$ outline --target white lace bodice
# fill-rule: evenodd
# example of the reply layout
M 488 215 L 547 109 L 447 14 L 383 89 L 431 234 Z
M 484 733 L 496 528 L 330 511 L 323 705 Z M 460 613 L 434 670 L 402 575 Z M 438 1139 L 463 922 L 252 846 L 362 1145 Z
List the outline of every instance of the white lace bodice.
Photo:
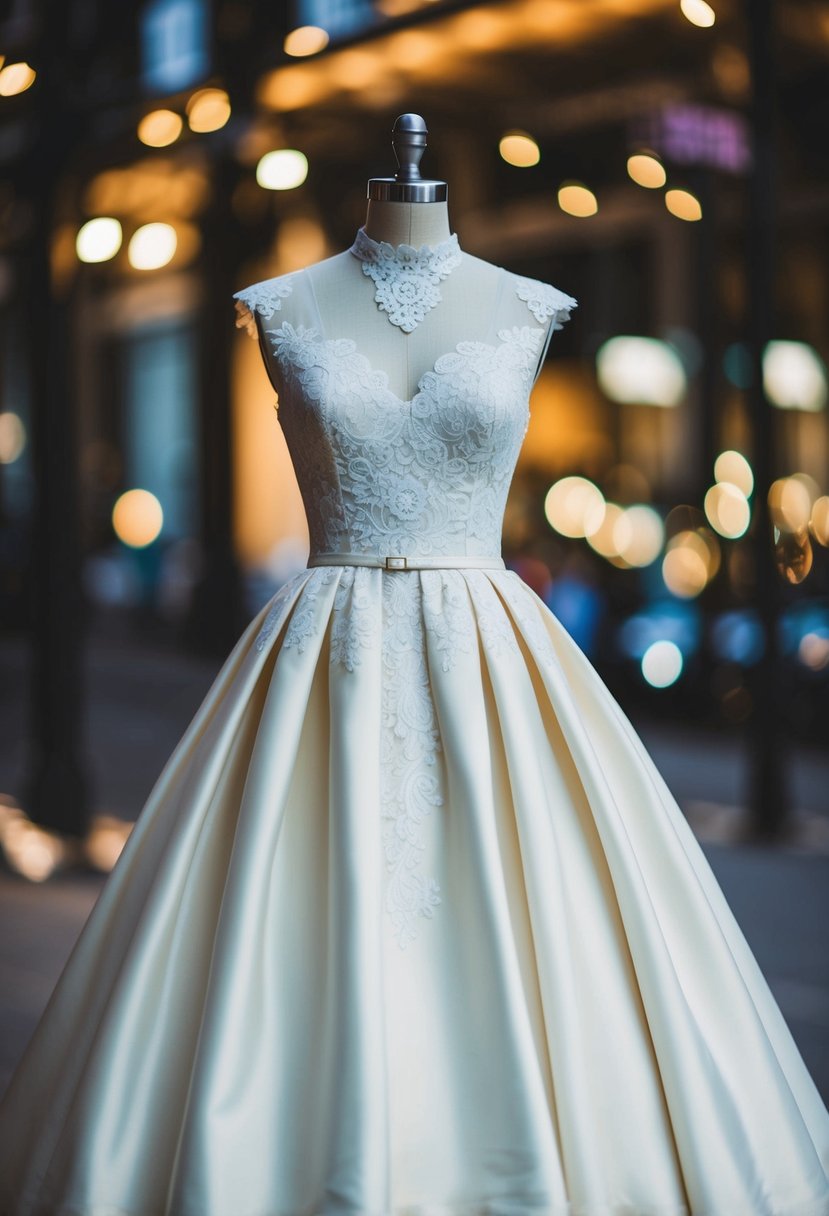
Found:
M 311 553 L 332 551 L 381 555 L 437 555 L 500 556 L 502 519 L 509 487 L 529 419 L 529 396 L 551 334 L 568 318 L 577 301 L 551 285 L 493 267 L 500 277 L 488 333 L 472 335 L 444 352 L 420 378 L 415 395 L 406 401 L 390 390 L 387 372 L 371 363 L 352 339 L 326 334 L 307 269 L 257 283 L 235 294 L 240 324 L 262 339 L 269 373 L 279 396 L 279 415 L 308 517 Z M 442 264 L 453 270 L 454 242 Z

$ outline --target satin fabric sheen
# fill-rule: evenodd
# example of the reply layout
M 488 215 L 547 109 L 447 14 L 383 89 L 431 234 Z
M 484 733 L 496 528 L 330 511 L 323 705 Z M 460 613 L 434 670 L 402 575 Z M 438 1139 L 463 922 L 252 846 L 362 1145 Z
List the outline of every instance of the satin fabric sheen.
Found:
M 9 1216 L 474 1216 L 824 1216 L 829 1212 L 829 1117 L 755 960 L 691 831 L 634 730 L 588 661 L 545 605 L 511 571 L 480 572 L 498 598 L 520 647 L 469 646 L 447 671 L 435 632 L 424 631 L 425 663 L 439 727 L 446 802 L 424 820 L 425 870 L 440 880 L 441 902 L 403 950 L 381 912 L 385 874 L 380 834 L 381 644 L 369 639 L 354 669 L 328 662 L 339 568 L 311 599 L 307 587 L 322 571 L 305 570 L 290 582 L 276 627 L 262 645 L 267 604 L 242 634 L 160 777 L 88 920 L 0 1108 L 0 1214 Z M 383 579 L 425 580 L 430 572 L 360 571 L 368 606 L 381 615 Z M 309 613 L 302 646 L 284 646 L 286 624 L 303 601 Z M 527 615 L 532 614 L 555 661 L 542 663 Z M 477 621 L 481 597 L 467 571 L 460 571 Z

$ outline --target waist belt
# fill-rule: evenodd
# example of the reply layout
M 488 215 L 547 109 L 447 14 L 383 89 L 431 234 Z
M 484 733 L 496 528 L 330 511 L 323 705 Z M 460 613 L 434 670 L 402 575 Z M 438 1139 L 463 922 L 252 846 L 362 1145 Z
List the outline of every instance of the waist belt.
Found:
M 307 567 L 327 565 L 356 565 L 378 567 L 388 570 L 399 570 L 470 567 L 471 568 L 506 569 L 504 561 L 501 557 L 451 556 L 411 556 L 393 555 L 379 556 L 367 554 L 339 553 L 318 553 L 310 556 L 307 563 Z

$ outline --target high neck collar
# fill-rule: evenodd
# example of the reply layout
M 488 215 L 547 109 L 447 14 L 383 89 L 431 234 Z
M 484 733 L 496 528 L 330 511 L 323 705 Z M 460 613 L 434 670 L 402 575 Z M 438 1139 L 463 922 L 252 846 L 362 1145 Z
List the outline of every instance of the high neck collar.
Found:
M 410 333 L 441 299 L 439 285 L 463 260 L 456 232 L 452 233 L 449 238 L 434 245 L 422 244 L 419 249 L 406 243 L 396 245 L 371 238 L 362 226 L 349 250 L 361 263 L 364 274 L 376 283 L 375 299 L 380 309 L 387 312 L 389 322 Z

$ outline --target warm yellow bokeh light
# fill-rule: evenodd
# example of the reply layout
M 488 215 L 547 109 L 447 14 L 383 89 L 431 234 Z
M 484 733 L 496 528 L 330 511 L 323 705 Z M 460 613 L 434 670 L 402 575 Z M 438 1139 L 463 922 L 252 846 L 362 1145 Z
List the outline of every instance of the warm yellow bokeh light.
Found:
M 137 131 L 139 140 L 146 145 L 152 147 L 162 147 L 169 146 L 177 140 L 183 128 L 183 121 L 180 115 L 169 109 L 157 109 L 144 116 L 140 122 Z
M 595 194 L 582 184 L 578 183 L 565 183 L 558 190 L 558 202 L 561 209 L 568 214 L 578 217 L 585 217 L 598 213 L 598 203 Z
M 587 536 L 601 525 L 605 509 L 604 497 L 598 487 L 592 482 L 582 476 L 567 476 L 552 485 L 545 496 L 544 509 L 545 515 L 551 526 L 562 535 L 574 538 Z
M 95 818 L 92 828 L 85 842 L 86 856 L 93 866 L 103 872 L 111 871 L 119 857 L 135 824 L 114 817 L 101 815 Z
M 680 9 L 688 21 L 696 26 L 703 28 L 708 28 L 714 25 L 717 16 L 711 5 L 704 0 L 680 0 Z
M 499 141 L 499 151 L 503 160 L 516 167 L 532 167 L 540 162 L 540 151 L 537 143 L 530 135 L 522 131 L 511 131 L 504 134 Z
M 720 453 L 714 462 L 714 477 L 717 482 L 729 482 L 738 487 L 747 498 L 751 495 L 754 485 L 754 479 L 751 467 L 747 459 L 740 453 L 734 450 L 727 450 Z
M 116 218 L 100 216 L 87 221 L 77 233 L 75 245 L 79 260 L 86 263 L 98 263 L 112 259 L 120 248 L 122 241 L 122 230 L 120 222 Z
M 129 262 L 135 269 L 144 270 L 158 269 L 168 264 L 175 255 L 177 247 L 177 237 L 175 229 L 167 223 L 151 223 L 138 228 L 129 242 L 128 253 Z
M 0 71 L 0 96 L 11 96 L 19 94 L 31 87 L 36 78 L 36 71 L 24 62 L 15 62 L 4 66 Z
M 820 496 L 813 504 L 809 526 L 813 537 L 823 546 L 829 547 L 829 496 Z
M 685 545 L 680 545 L 671 549 L 666 553 L 662 563 L 662 574 L 666 585 L 673 594 L 682 598 L 692 598 L 700 594 L 708 580 L 707 568 L 704 559 L 697 550 Z
M 805 528 L 794 530 L 774 528 L 774 556 L 777 569 L 781 577 L 787 582 L 795 585 L 800 583 L 808 576 L 813 564 L 813 552 L 809 531 Z
M 19 458 L 25 446 L 26 436 L 24 424 L 18 414 L 12 411 L 0 412 L 0 464 L 11 464 Z
M 621 517 L 615 526 L 613 535 L 618 547 L 618 553 L 630 566 L 645 567 L 655 561 L 661 550 L 664 539 L 664 524 L 659 514 L 647 504 L 634 504 L 624 509 Z
M 585 534 L 589 545 L 602 556 L 611 559 L 620 557 L 620 546 L 630 539 L 627 525 L 623 520 L 624 510 L 618 503 L 608 501 L 604 505 L 601 515 L 596 511 L 588 521 L 589 527 Z
M 716 532 L 727 539 L 734 539 L 744 534 L 749 526 L 750 518 L 750 509 L 746 496 L 739 487 L 728 481 L 719 481 L 707 490 L 704 501 L 704 511 L 709 522 Z
M 75 850 L 67 839 L 33 822 L 18 807 L 0 807 L 0 836 L 4 856 L 14 870 L 32 882 L 42 882 L 74 856 Z
M 228 122 L 231 112 L 231 107 L 228 95 L 225 90 L 217 88 L 206 88 L 196 91 L 188 100 L 186 110 L 190 129 L 197 133 L 205 133 L 220 129 Z
M 123 543 L 133 548 L 142 548 L 153 542 L 160 534 L 163 523 L 163 513 L 160 502 L 151 492 L 141 489 L 131 489 L 121 494 L 115 504 L 112 514 L 112 522 L 115 533 Z
M 663 578 L 671 593 L 683 598 L 691 598 L 699 594 L 719 570 L 721 559 L 720 547 L 713 533 L 706 527 L 684 529 L 670 538 L 662 565 Z
M 660 188 L 666 183 L 666 172 L 660 161 L 653 155 L 641 153 L 629 156 L 627 163 L 627 171 L 633 181 L 646 188 Z
M 802 481 L 794 477 L 784 477 L 774 481 L 769 489 L 768 498 L 769 509 L 773 523 L 780 531 L 797 532 L 807 528 L 812 511 L 812 503 L 808 488 Z
M 665 192 L 665 204 L 668 210 L 676 217 L 686 221 L 699 221 L 702 217 L 702 209 L 698 199 L 694 195 L 687 191 L 679 189 L 672 189 Z
M 315 54 L 323 49 L 329 43 L 329 36 L 326 30 L 321 27 L 312 25 L 308 25 L 295 28 L 289 32 L 284 41 L 283 46 L 284 52 L 293 57 L 302 57 Z
M 308 160 L 302 152 L 294 149 L 279 149 L 267 153 L 259 160 L 256 170 L 256 179 L 259 185 L 266 189 L 275 190 L 287 190 L 296 188 L 306 180 L 308 169 Z

